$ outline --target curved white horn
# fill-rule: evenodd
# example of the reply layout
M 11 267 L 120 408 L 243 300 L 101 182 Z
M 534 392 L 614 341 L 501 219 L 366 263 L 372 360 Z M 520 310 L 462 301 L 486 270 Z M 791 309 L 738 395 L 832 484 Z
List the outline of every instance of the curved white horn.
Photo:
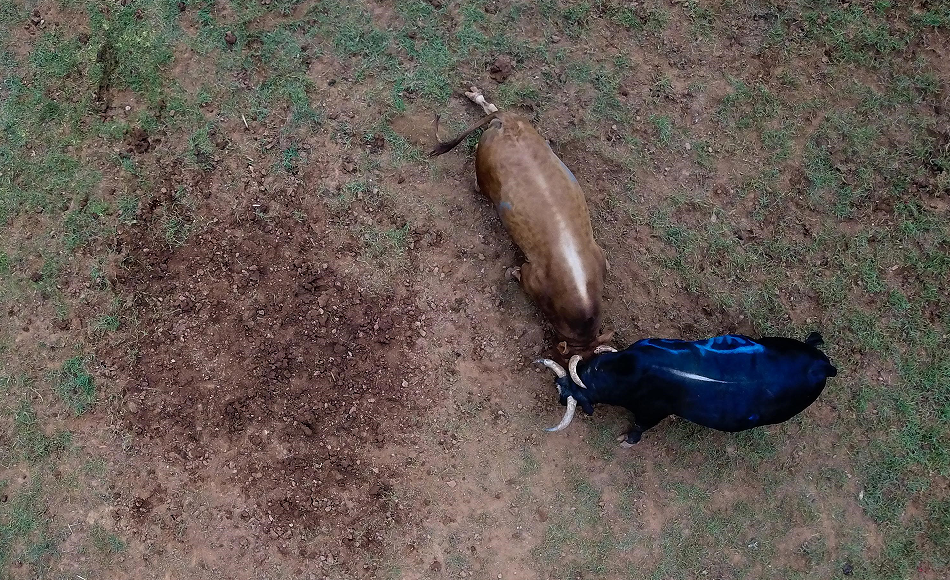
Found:
M 549 359 L 540 359 L 533 361 L 537 364 L 541 364 L 550 370 L 555 373 L 558 378 L 564 378 L 567 374 L 564 368 L 554 361 Z
M 571 378 L 574 382 L 576 384 L 582 388 L 587 389 L 586 385 L 583 382 L 579 377 L 577 371 L 577 366 L 581 359 L 581 355 L 574 355 L 569 362 L 569 373 Z
M 610 352 L 614 353 L 619 352 L 614 347 L 607 345 L 601 345 L 596 347 L 593 354 L 601 354 L 606 352 Z
M 575 413 L 577 405 L 577 400 L 573 397 L 569 396 L 567 399 L 567 409 L 560 423 L 555 427 L 544 429 L 548 432 L 556 432 L 562 430 L 568 426 L 571 422 Z

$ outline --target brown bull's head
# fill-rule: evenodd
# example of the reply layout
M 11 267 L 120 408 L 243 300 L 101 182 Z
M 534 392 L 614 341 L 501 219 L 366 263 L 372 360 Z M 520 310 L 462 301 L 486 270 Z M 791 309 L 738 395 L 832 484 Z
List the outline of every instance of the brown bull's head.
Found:
M 579 355 L 585 358 L 589 357 L 598 347 L 611 341 L 615 331 L 610 331 L 597 335 L 596 333 L 589 337 L 582 337 L 578 339 L 569 336 L 562 332 L 558 331 L 558 335 L 566 339 L 561 341 L 557 344 L 557 352 L 566 360 L 575 355 Z

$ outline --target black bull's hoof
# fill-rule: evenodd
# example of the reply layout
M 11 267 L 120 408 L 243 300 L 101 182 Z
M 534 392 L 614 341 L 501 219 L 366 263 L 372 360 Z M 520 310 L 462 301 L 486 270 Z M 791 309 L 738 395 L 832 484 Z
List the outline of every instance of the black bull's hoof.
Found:
M 642 435 L 642 431 L 635 430 L 631 430 L 631 431 L 618 437 L 617 440 L 621 442 L 621 447 L 627 448 L 631 447 L 636 444 L 641 440 Z

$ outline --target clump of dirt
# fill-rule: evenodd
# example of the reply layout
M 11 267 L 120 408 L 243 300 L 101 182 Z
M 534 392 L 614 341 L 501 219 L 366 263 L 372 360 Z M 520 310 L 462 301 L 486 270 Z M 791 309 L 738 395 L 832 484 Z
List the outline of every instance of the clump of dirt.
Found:
M 137 126 L 130 131 L 127 140 L 129 145 L 126 152 L 130 153 L 143 154 L 149 151 L 151 144 L 148 135 L 145 130 Z
M 354 565 L 381 547 L 387 528 L 404 523 L 405 499 L 399 500 L 401 468 L 378 459 L 384 446 L 412 431 L 425 405 L 403 372 L 416 356 L 413 350 L 420 323 L 409 296 L 394 291 L 370 294 L 354 275 L 312 246 L 310 235 L 321 236 L 288 217 L 266 215 L 266 209 L 214 222 L 181 248 L 169 248 L 153 223 L 154 204 L 145 207 L 136 229 L 119 235 L 128 257 L 117 278 L 128 296 L 134 296 L 138 325 L 151 330 L 124 348 L 139 358 L 130 367 L 123 392 L 127 420 L 137 442 L 188 475 L 197 488 L 240 490 L 241 501 L 231 506 L 245 532 L 276 543 L 304 555 L 315 538 L 343 554 L 355 550 Z M 162 496 L 130 499 L 130 520 L 142 522 Z
M 494 62 L 489 69 L 489 73 L 491 78 L 498 83 L 502 83 L 506 81 L 510 75 L 514 72 L 514 61 L 509 57 L 505 55 L 500 55 Z

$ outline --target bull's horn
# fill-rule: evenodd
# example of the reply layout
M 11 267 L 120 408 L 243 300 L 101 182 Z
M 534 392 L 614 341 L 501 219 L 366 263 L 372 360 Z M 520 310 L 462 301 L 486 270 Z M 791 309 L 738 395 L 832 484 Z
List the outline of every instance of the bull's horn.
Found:
M 576 384 L 582 388 L 587 389 L 586 385 L 583 382 L 579 377 L 577 371 L 577 366 L 581 359 L 581 355 L 574 355 L 570 360 L 568 365 L 570 377 L 574 382 Z
M 563 367 L 554 361 L 549 359 L 539 359 L 533 362 L 540 364 L 551 370 L 559 378 L 564 378 L 567 374 Z
M 607 345 L 600 345 L 595 348 L 594 354 L 601 354 L 606 352 L 610 352 L 614 353 L 619 352 L 614 347 Z
M 555 432 L 565 429 L 571 422 L 576 410 L 577 402 L 575 398 L 570 395 L 567 399 L 567 408 L 561 422 L 555 427 L 544 429 L 548 432 Z

